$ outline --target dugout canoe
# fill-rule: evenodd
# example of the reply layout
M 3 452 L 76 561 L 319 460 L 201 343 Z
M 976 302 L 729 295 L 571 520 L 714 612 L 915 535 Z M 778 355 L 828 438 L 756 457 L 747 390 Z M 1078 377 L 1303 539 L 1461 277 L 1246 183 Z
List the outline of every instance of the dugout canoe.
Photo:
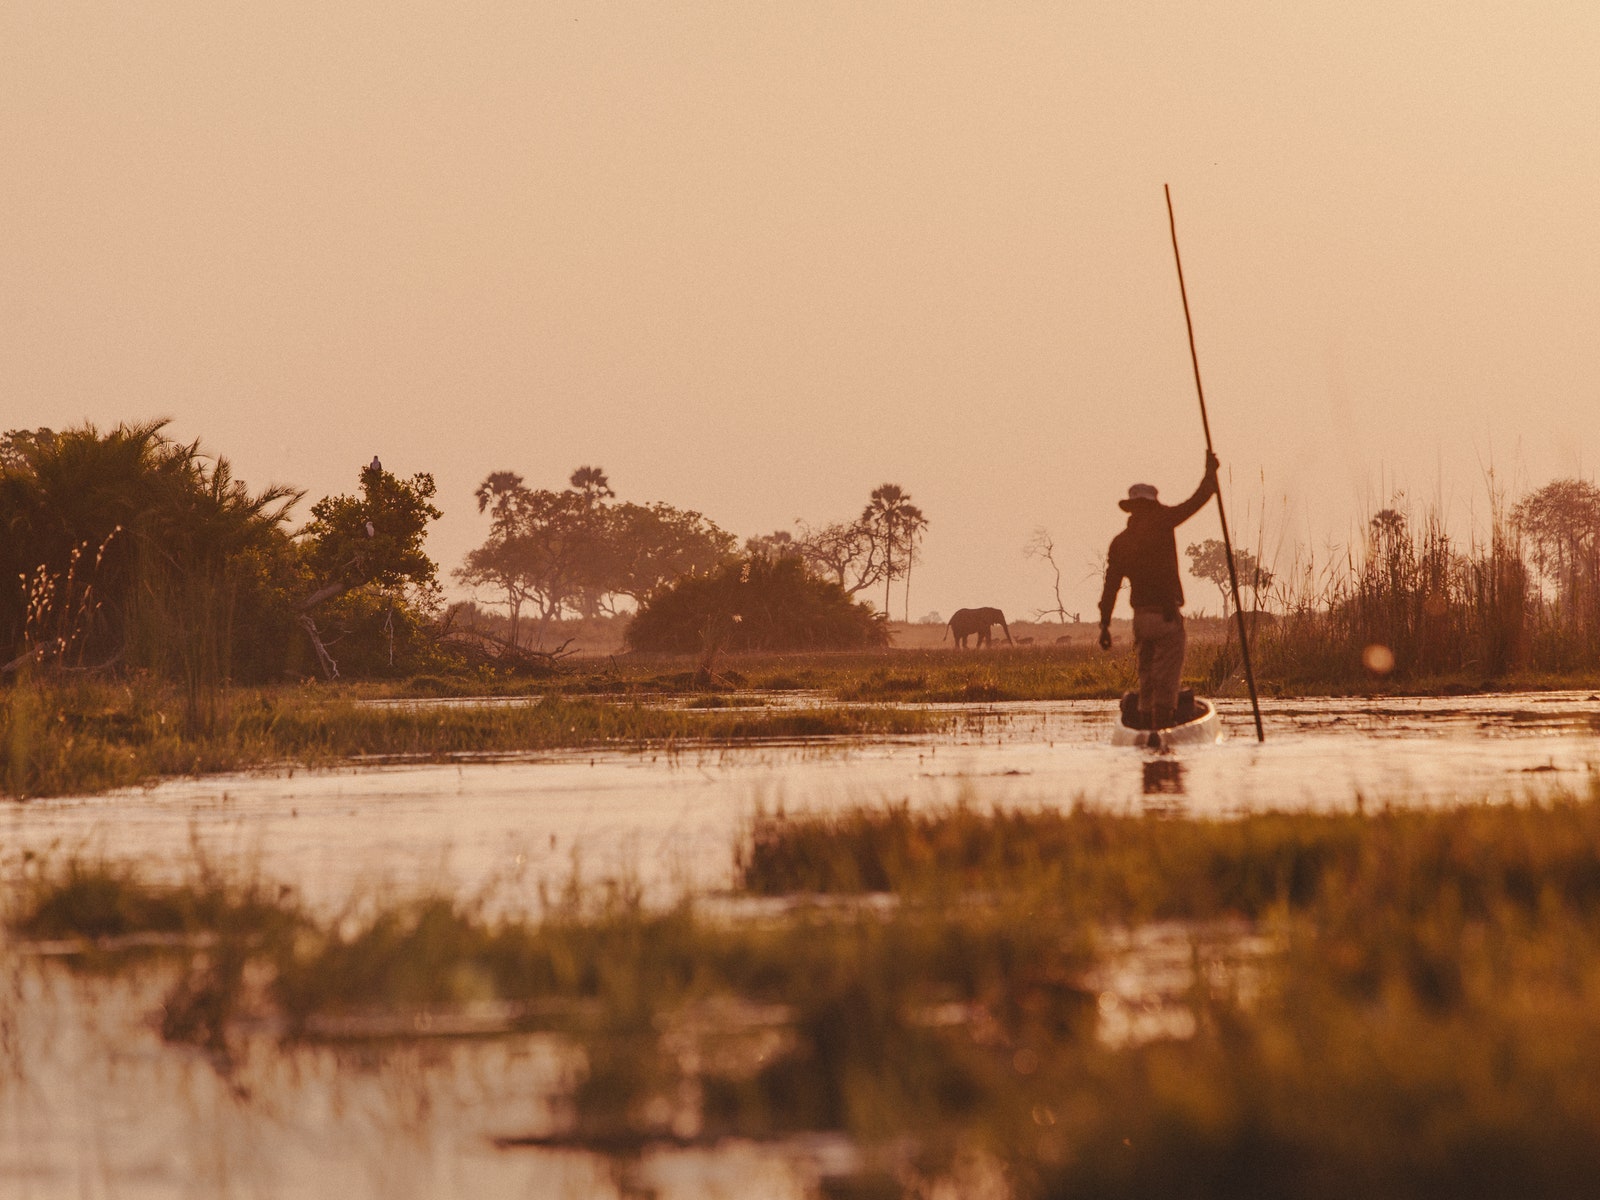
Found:
M 1190 719 L 1168 728 L 1154 732 L 1130 726 L 1123 716 L 1127 706 L 1119 707 L 1118 717 L 1112 731 L 1111 744 L 1161 750 L 1169 750 L 1179 746 L 1215 744 L 1223 739 L 1224 735 L 1219 715 L 1212 701 L 1196 697 L 1193 701 L 1193 715 Z

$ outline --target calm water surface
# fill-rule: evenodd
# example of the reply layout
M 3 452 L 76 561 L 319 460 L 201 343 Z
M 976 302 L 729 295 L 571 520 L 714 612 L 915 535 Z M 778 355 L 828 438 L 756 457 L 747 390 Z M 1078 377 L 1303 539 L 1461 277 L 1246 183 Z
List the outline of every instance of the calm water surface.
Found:
M 1104 702 L 1036 702 L 948 707 L 959 719 L 955 732 L 879 741 L 848 739 L 730 749 L 686 748 L 673 753 L 605 751 L 319 771 L 219 776 L 97 796 L 13 803 L 0 810 L 0 872 L 15 877 L 25 854 L 107 856 L 177 873 L 192 867 L 197 852 L 216 862 L 249 868 L 297 889 L 311 902 L 343 905 L 354 892 L 431 887 L 495 894 L 505 904 L 532 897 L 539 882 L 628 877 L 659 898 L 728 884 L 733 847 L 756 812 L 822 811 L 903 801 L 920 808 L 946 804 L 1068 806 L 1080 800 L 1113 808 L 1225 815 L 1258 810 L 1456 803 L 1587 790 L 1600 760 L 1600 698 L 1571 692 L 1434 699 L 1325 699 L 1268 702 L 1266 743 L 1255 742 L 1247 703 L 1222 701 L 1228 740 L 1167 759 L 1107 744 L 1112 707 Z
M 192 872 L 197 857 L 284 883 L 329 910 L 424 887 L 490 897 L 502 907 L 533 907 L 540 883 L 627 877 L 660 900 L 729 883 L 733 848 L 758 811 L 822 811 L 882 803 L 1068 806 L 1081 800 L 1117 809 L 1229 815 L 1253 810 L 1456 803 L 1590 790 L 1600 759 L 1600 700 L 1583 692 L 1450 699 L 1278 701 L 1267 706 L 1268 742 L 1256 745 L 1245 705 L 1223 703 L 1230 739 L 1169 758 L 1108 746 L 1109 703 L 1036 703 L 957 707 L 954 732 L 888 741 L 844 740 L 735 749 L 551 754 L 453 763 L 216 777 L 100 796 L 8 804 L 0 813 L 0 879 L 15 880 L 44 860 L 73 855 L 124 859 L 178 877 Z M 31 951 L 0 947 L 0 1195 L 8 1197 L 574 1197 L 819 1197 L 831 1181 L 895 1169 L 834 1136 L 801 1137 L 771 1144 L 658 1142 L 622 1155 L 531 1143 L 562 1129 L 562 1105 L 583 1052 L 554 1034 L 280 1047 L 271 1031 L 244 1031 L 239 1059 L 225 1073 L 198 1051 L 162 1043 L 156 1019 L 172 968 L 108 977 L 76 974 Z M 1254 984 L 1257 957 L 1272 952 L 1249 930 L 1156 926 L 1111 938 L 1097 979 L 1103 1039 L 1185 1036 L 1190 1011 L 1169 1001 L 1189 993 L 1198 953 L 1242 995 Z M 979 1163 L 953 1194 L 1003 1197 L 1003 1174 Z

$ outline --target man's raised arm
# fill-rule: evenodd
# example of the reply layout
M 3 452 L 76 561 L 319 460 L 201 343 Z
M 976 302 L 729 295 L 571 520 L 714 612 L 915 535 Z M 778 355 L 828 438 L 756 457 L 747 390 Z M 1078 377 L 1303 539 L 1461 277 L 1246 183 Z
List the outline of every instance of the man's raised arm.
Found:
M 1169 519 L 1173 525 L 1181 524 L 1197 513 L 1218 490 L 1218 471 L 1220 464 L 1215 454 L 1208 450 L 1206 456 L 1206 465 L 1205 474 L 1197 490 L 1189 499 L 1168 509 Z

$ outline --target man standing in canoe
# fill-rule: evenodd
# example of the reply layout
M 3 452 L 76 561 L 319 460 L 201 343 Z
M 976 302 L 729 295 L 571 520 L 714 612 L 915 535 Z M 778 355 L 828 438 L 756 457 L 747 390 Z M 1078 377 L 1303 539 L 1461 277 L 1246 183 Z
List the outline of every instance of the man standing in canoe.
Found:
M 1204 477 L 1194 495 L 1177 506 L 1161 505 L 1155 486 L 1135 483 L 1118 506 L 1129 513 L 1127 527 L 1111 541 L 1100 609 L 1100 647 L 1111 649 L 1110 619 L 1123 579 L 1129 580 L 1134 636 L 1138 651 L 1139 694 L 1138 705 L 1143 728 L 1162 729 L 1172 726 L 1177 708 L 1186 641 L 1181 608 L 1183 601 L 1174 529 L 1199 511 L 1217 491 L 1218 458 L 1208 450 Z

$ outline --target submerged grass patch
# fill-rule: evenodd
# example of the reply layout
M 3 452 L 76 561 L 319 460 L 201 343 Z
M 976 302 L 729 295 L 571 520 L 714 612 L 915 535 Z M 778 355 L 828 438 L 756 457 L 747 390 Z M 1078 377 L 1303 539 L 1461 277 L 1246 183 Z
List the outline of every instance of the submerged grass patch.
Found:
M 232 1061 L 235 1023 L 275 1023 L 287 1041 L 355 1036 L 392 1038 L 436 1027 L 461 1028 L 451 1017 L 491 1011 L 499 1030 L 560 1030 L 582 1042 L 589 1065 L 574 1094 L 574 1142 L 660 1134 L 681 1115 L 659 1116 L 661 1098 L 682 1096 L 684 1037 L 717 1039 L 721 1066 L 694 1072 L 696 1137 L 775 1136 L 830 1128 L 884 1140 L 981 1094 L 987 1065 L 933 1013 L 980 1009 L 994 1037 L 1044 1046 L 1054 1039 L 1080 1040 L 1092 1032 L 1093 999 L 1077 981 L 1088 963 L 1086 943 L 1053 926 L 1028 923 L 1011 905 L 982 905 L 963 912 L 796 911 L 777 921 L 731 922 L 703 917 L 689 903 L 665 912 L 647 910 L 627 896 L 559 898 L 538 921 L 488 921 L 471 908 L 437 896 L 390 906 L 360 924 L 312 918 L 288 901 L 266 921 L 243 891 L 139 885 L 115 870 L 95 885 L 117 894 L 115 931 L 125 937 L 143 916 L 156 928 L 186 932 L 192 940 L 172 951 L 174 980 L 162 1011 L 166 1039 L 203 1046 L 225 1067 Z M 76 931 L 67 915 L 90 911 L 62 897 L 81 894 L 97 869 L 76 867 L 39 885 L 11 920 L 18 934 L 102 937 L 109 925 L 94 914 Z M 726 1053 L 754 1012 L 769 1032 L 778 1020 L 782 1031 L 763 1054 Z M 87 961 L 102 968 L 110 951 L 103 947 Z
M 521 704 L 422 707 L 362 704 L 360 696 L 322 690 L 235 691 L 210 731 L 187 731 L 181 718 L 181 698 L 174 691 L 147 684 L 85 684 L 49 687 L 18 685 L 0 695 L 0 776 L 7 794 L 17 797 L 86 792 L 141 783 L 164 775 L 209 773 L 286 762 L 316 765 L 364 757 L 441 757 L 458 754 L 534 751 L 597 746 L 638 746 L 702 741 L 715 743 L 812 737 L 905 734 L 933 728 L 941 719 L 930 714 L 886 709 L 825 707 L 767 712 L 670 709 L 578 696 L 549 695 Z
M 8 921 L 13 932 L 24 939 L 110 941 L 151 933 L 194 936 L 214 934 L 231 928 L 256 932 L 294 924 L 298 919 L 293 908 L 284 904 L 282 896 L 269 899 L 261 888 L 226 884 L 204 872 L 196 882 L 168 886 L 144 881 L 125 865 L 71 862 L 58 874 L 30 888 Z
M 538 919 L 491 921 L 475 908 L 438 897 L 390 906 L 358 924 L 318 918 L 202 879 L 188 893 L 81 866 L 44 879 L 12 911 L 12 928 L 38 936 L 135 932 L 139 924 L 211 935 L 177 962 L 163 1030 L 170 1039 L 208 1044 L 223 1062 L 234 1022 L 269 1015 L 290 1041 L 360 1028 L 360 1016 L 388 1016 L 387 1037 L 454 1012 L 492 1011 L 507 1029 L 561 1029 L 584 1050 L 562 1141 L 595 1147 L 839 1130 L 861 1143 L 909 1148 L 889 1195 L 924 1195 L 972 1160 L 996 1163 L 1003 1194 L 1018 1197 L 1571 1196 L 1585 1194 L 1600 1162 L 1600 879 L 1600 797 L 1546 804 L 1361 815 L 1264 815 L 1223 822 L 1091 813 L 864 810 L 840 817 L 758 821 L 742 853 L 742 891 L 792 901 L 742 918 L 704 912 L 692 902 L 654 912 L 626 894 L 553 896 Z M 1246 989 L 1209 965 L 1197 933 L 1184 1005 L 1193 1036 L 1110 1042 L 1097 1037 L 1097 949 L 1108 927 L 1153 918 L 1223 918 L 1273 934 L 1260 985 Z M 856 894 L 887 889 L 893 902 L 814 904 L 798 893 Z

